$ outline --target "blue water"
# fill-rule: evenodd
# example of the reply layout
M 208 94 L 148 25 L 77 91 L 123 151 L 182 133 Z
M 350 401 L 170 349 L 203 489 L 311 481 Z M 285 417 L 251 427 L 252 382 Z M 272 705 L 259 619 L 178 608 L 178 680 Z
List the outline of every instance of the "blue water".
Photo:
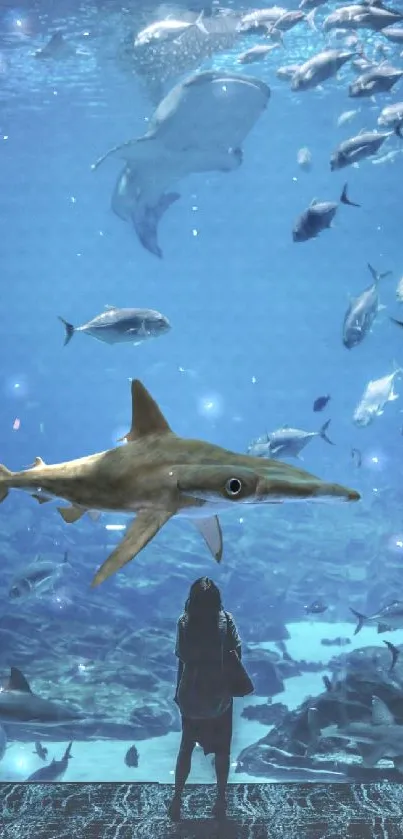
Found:
M 181 198 L 163 217 L 159 239 L 165 256 L 161 261 L 143 250 L 132 229 L 112 214 L 109 201 L 121 164 L 112 158 L 94 173 L 89 166 L 110 147 L 143 133 L 154 106 L 135 75 L 122 70 L 114 58 L 128 19 L 116 5 L 108 17 L 104 6 L 61 4 L 57 18 L 51 4 L 19 4 L 0 12 L 1 296 L 0 460 L 15 471 L 29 466 L 38 454 L 49 464 L 108 449 L 130 426 L 130 378 L 140 378 L 157 400 L 173 429 L 180 435 L 204 439 L 243 453 L 253 438 L 284 424 L 315 431 L 330 416 L 334 448 L 317 439 L 305 450 L 303 467 L 323 478 L 353 486 L 363 494 L 360 505 L 310 508 L 298 505 L 249 513 L 229 512 L 223 519 L 225 555 L 219 568 L 186 522 L 170 523 L 138 559 L 94 592 L 90 580 L 121 535 L 105 530 L 107 523 L 126 523 L 121 515 L 65 526 L 53 505 L 38 506 L 30 497 L 11 492 L 0 510 L 2 569 L 0 595 L 1 630 L 14 629 L 0 653 L 2 675 L 12 663 L 46 696 L 61 676 L 58 656 L 38 683 L 40 634 L 53 646 L 77 642 L 74 620 L 78 603 L 94 633 L 100 620 L 114 634 L 120 626 L 146 627 L 149 613 L 142 600 L 148 579 L 156 587 L 153 620 L 171 633 L 191 582 L 202 573 L 213 575 L 245 638 L 257 616 L 254 602 L 246 597 L 247 586 L 260 593 L 262 609 L 283 589 L 305 570 L 310 580 L 301 602 L 330 592 L 329 558 L 340 575 L 327 634 L 339 635 L 337 622 L 350 620 L 350 565 L 362 567 L 362 580 L 354 588 L 354 605 L 366 609 L 368 590 L 380 579 L 379 601 L 372 594 L 371 609 L 379 609 L 385 588 L 395 594 L 403 579 L 397 560 L 401 546 L 401 399 L 387 405 L 383 415 L 364 431 L 353 426 L 352 415 L 367 382 L 391 372 L 395 361 L 402 364 L 402 333 L 389 322 L 388 314 L 400 315 L 394 289 L 402 272 L 400 183 L 403 159 L 375 166 L 370 159 L 336 174 L 330 172 L 329 157 L 338 143 L 365 128 L 374 128 L 382 106 L 400 99 L 399 84 L 391 94 L 357 103 L 346 95 L 353 74 L 348 66 L 322 89 L 292 95 L 288 84 L 276 79 L 275 69 L 322 48 L 324 36 L 301 29 L 286 36 L 289 49 L 243 71 L 271 85 L 269 106 L 244 143 L 244 163 L 236 172 L 189 176 L 178 185 Z M 171 333 L 138 347 L 105 345 L 77 333 L 67 348 L 59 315 L 78 326 L 108 306 L 157 308 L 171 319 Z M 13 576 L 39 553 L 61 558 L 67 549 L 74 568 L 56 593 L 21 606 L 9 602 L 8 591 Z M 394 274 L 380 288 L 381 302 L 387 306 L 362 344 L 350 352 L 341 345 L 341 325 L 349 300 L 371 283 L 366 263 Z M 291 233 L 295 219 L 314 197 L 337 201 L 346 180 L 351 198 L 363 208 L 339 207 L 333 228 L 311 242 L 294 244 Z M 36 63 L 32 55 L 59 26 L 87 55 L 76 61 Z M 36 647 L 31 669 L 18 644 L 18 618 L 32 624 Z M 201 65 L 236 69 L 235 57 L 250 41 Z M 312 170 L 306 173 L 297 165 L 297 151 L 305 145 L 312 151 Z M 325 415 L 312 413 L 313 399 L 328 392 L 332 398 Z M 360 107 L 352 123 L 336 127 L 341 112 Z M 295 622 L 306 621 L 301 603 L 289 606 Z M 16 767 L 0 765 L 1 778 L 16 777 Z M 70 763 L 68 779 L 91 778 L 91 769 L 81 777 Z M 352 461 L 351 448 L 362 451 L 361 469 Z M 140 763 L 136 779 L 149 776 L 150 767 Z M 384 153 L 400 147 L 393 136 L 384 146 Z M 173 649 L 166 662 L 173 679 L 175 665 Z M 109 670 L 101 690 L 104 697 L 113 678 Z M 312 694 L 321 690 L 312 675 Z M 263 628 L 256 641 L 266 641 Z M 277 549 L 265 537 L 276 538 Z

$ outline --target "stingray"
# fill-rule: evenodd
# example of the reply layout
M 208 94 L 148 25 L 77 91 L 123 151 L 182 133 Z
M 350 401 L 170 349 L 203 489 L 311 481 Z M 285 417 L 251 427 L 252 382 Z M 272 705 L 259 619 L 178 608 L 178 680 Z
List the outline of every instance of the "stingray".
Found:
M 147 133 L 142 137 L 130 140 L 111 149 L 93 164 L 93 170 L 109 157 L 125 160 L 126 164 L 119 176 L 112 197 L 112 209 L 120 218 L 132 222 L 142 245 L 153 254 L 163 257 L 158 242 L 158 224 L 166 209 L 180 197 L 178 193 L 169 191 L 172 185 L 189 174 L 210 171 L 232 171 L 242 164 L 242 144 L 269 102 L 270 90 L 266 84 L 253 77 L 221 71 L 209 71 L 196 74 L 174 87 L 162 101 L 152 116 Z

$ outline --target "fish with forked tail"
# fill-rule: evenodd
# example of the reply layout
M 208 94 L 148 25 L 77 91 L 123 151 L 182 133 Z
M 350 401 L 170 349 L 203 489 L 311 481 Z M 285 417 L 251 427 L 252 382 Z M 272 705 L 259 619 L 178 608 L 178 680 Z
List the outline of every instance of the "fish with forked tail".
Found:
M 328 437 L 327 431 L 331 421 L 329 418 L 318 431 L 312 432 L 308 432 L 286 426 L 259 438 L 250 445 L 248 449 L 248 453 L 256 457 L 294 457 L 298 458 L 301 452 L 314 437 L 319 437 L 329 444 L 334 445 L 333 441 Z
M 376 624 L 378 633 L 382 633 L 387 631 L 391 631 L 403 628 L 403 601 L 394 601 L 375 614 L 368 616 L 364 615 L 350 607 L 350 611 L 354 614 L 358 622 L 354 634 L 355 635 L 359 633 L 365 624 Z
M 376 416 L 381 416 L 387 403 L 392 402 L 399 398 L 394 389 L 394 384 L 395 378 L 403 373 L 403 369 L 395 365 L 393 372 L 384 376 L 379 379 L 369 381 L 361 398 L 355 409 L 353 416 L 353 423 L 359 427 L 366 427 L 374 420 Z
M 127 445 L 64 463 L 47 465 L 38 457 L 33 468 L 14 473 L 0 465 L 0 502 L 6 498 L 10 489 L 43 490 L 47 496 L 58 497 L 70 502 L 70 507 L 58 509 L 66 522 L 78 521 L 88 509 L 95 510 L 137 514 L 124 538 L 97 572 L 92 584 L 97 586 L 133 559 L 173 516 L 192 518 L 217 562 L 221 560 L 223 548 L 222 535 L 217 513 L 245 504 L 265 504 L 291 501 L 330 500 L 357 501 L 360 497 L 358 492 L 338 484 L 322 480 L 303 470 L 279 461 L 262 459 L 235 453 L 203 441 L 181 438 L 173 432 L 158 406 L 141 382 L 135 379 L 131 384 L 132 398 L 132 426 L 126 437 Z
M 390 275 L 391 271 L 380 273 L 377 271 L 368 263 L 368 268 L 373 278 L 373 283 L 358 296 L 351 301 L 345 316 L 343 326 L 343 343 L 346 348 L 350 349 L 361 343 L 369 332 L 380 309 L 378 291 L 378 286 L 380 281 Z
M 319 201 L 314 198 L 309 206 L 298 218 L 293 228 L 292 235 L 294 242 L 304 242 L 316 237 L 324 230 L 330 228 L 338 208 L 339 202 Z M 355 207 L 360 207 L 360 205 L 351 201 L 348 197 L 347 192 L 347 184 L 345 184 L 342 191 L 340 198 L 340 203 Z
M 168 319 L 160 312 L 150 309 L 141 309 L 131 308 L 121 309 L 111 306 L 107 306 L 106 311 L 84 324 L 76 327 L 59 316 L 59 320 L 63 323 L 66 331 L 64 345 L 68 344 L 75 333 L 82 333 L 108 344 L 127 342 L 137 345 L 150 338 L 157 337 L 168 332 L 171 328 Z
M 50 764 L 41 768 L 30 775 L 26 780 L 26 782 L 55 782 L 62 779 L 68 767 L 68 761 L 72 758 L 71 749 L 73 744 L 71 741 L 67 747 L 62 759 L 57 761 L 53 758 Z
M 387 139 L 395 134 L 401 139 L 403 138 L 400 123 L 392 131 L 386 132 L 364 131 L 353 137 L 339 144 L 331 155 L 330 162 L 331 171 L 335 171 L 347 167 L 376 154 Z

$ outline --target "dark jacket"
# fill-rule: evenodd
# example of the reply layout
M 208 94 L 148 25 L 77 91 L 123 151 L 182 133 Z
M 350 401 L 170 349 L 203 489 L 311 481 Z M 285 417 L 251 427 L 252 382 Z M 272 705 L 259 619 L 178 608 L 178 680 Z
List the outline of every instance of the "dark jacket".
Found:
M 209 709 L 228 707 L 232 699 L 226 691 L 223 685 L 223 662 L 225 654 L 231 650 L 235 650 L 241 658 L 241 641 L 234 621 L 231 614 L 221 610 L 218 616 L 218 627 L 217 642 L 212 643 L 211 639 L 201 633 L 196 638 L 190 639 L 188 628 L 188 617 L 185 612 L 178 620 L 175 653 L 179 659 L 177 683 L 175 698 L 183 711 L 183 705 L 188 708 L 188 715 L 193 715 L 190 709 L 194 707 L 194 716 L 209 716 Z M 181 690 L 178 702 L 178 690 L 181 683 Z M 185 669 L 186 671 L 182 683 L 181 682 Z

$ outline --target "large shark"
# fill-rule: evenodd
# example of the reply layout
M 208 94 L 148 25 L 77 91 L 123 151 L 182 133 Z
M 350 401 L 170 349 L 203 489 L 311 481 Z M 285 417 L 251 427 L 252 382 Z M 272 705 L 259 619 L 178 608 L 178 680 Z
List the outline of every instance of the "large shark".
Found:
M 321 730 L 320 737 L 333 738 L 354 742 L 363 760 L 363 767 L 373 767 L 382 759 L 386 758 L 392 760 L 397 771 L 403 773 L 403 726 L 396 723 L 395 719 L 388 707 L 379 697 L 375 696 L 372 699 L 372 713 L 370 722 L 352 721 L 339 726 L 331 725 Z
M 55 496 L 67 500 L 72 506 L 58 509 L 66 522 L 75 522 L 89 510 L 130 513 L 137 513 L 123 540 L 96 573 L 92 585 L 98 585 L 133 559 L 173 516 L 193 518 L 216 561 L 221 561 L 223 547 L 221 530 L 217 514 L 239 504 L 260 504 L 277 502 L 325 499 L 352 501 L 360 499 L 359 493 L 338 484 L 326 482 L 302 470 L 276 460 L 268 460 L 235 453 L 204 441 L 181 438 L 174 433 L 154 400 L 139 380 L 131 382 L 132 404 L 132 426 L 125 438 L 127 445 L 59 464 L 47 465 L 38 457 L 30 469 L 13 473 L 0 464 L 0 501 L 4 500 L 12 488 L 25 489 L 42 503 Z
M 25 677 L 17 668 L 11 667 L 10 676 L 7 683 L 0 689 L 0 721 L 9 724 L 23 723 L 32 725 L 39 724 L 50 726 L 61 725 L 67 723 L 81 721 L 85 717 L 81 713 L 61 703 L 41 697 L 33 693 Z
M 242 143 L 267 105 L 270 95 L 270 88 L 259 79 L 223 71 L 208 71 L 193 75 L 173 88 L 161 102 L 152 116 L 147 133 L 142 137 L 130 140 L 111 149 L 93 164 L 93 170 L 110 156 L 125 160 L 126 164 L 117 181 L 112 198 L 112 209 L 123 220 L 131 221 L 143 246 L 158 257 L 163 257 L 158 242 L 158 223 L 170 205 L 180 197 L 178 193 L 168 191 L 176 182 L 190 174 L 211 171 L 230 172 L 242 164 Z

